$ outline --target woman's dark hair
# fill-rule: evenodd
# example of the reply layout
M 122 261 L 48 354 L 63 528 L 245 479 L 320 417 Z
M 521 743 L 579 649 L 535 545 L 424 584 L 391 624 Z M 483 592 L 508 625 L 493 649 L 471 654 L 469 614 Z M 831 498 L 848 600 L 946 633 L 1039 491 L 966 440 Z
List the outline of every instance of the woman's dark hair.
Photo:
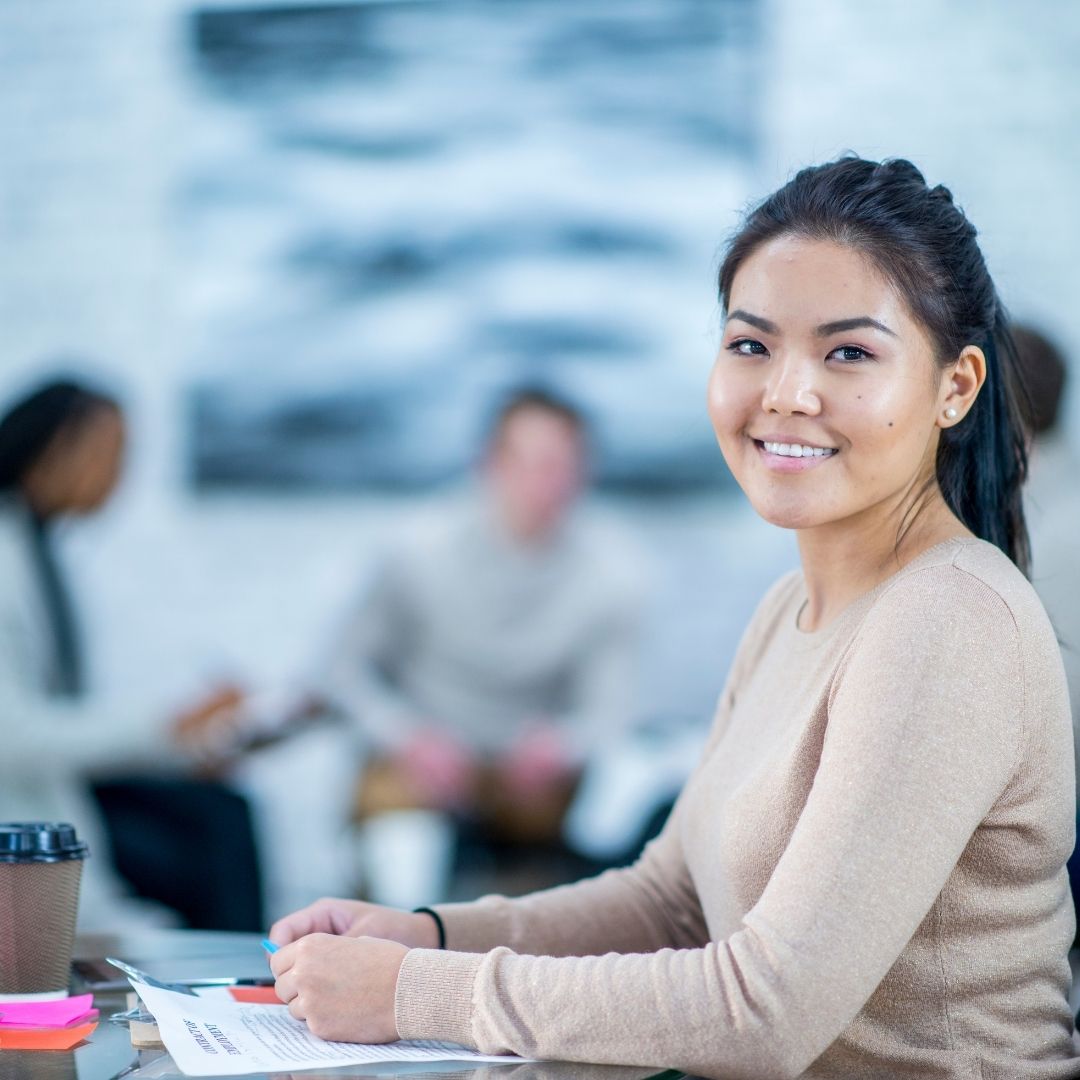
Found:
M 51 381 L 41 386 L 19 400 L 0 418 L 0 494 L 18 488 L 27 474 L 59 434 L 72 432 L 89 418 L 104 409 L 120 409 L 119 403 L 108 394 L 75 381 L 63 379 Z
M 865 255 L 899 291 L 912 313 L 929 334 L 942 368 L 955 361 L 965 346 L 980 346 L 987 358 L 987 378 L 970 411 L 960 423 L 942 430 L 936 462 L 936 478 L 947 504 L 972 533 L 998 546 L 1027 574 L 1031 556 L 1020 491 L 1027 472 L 1024 390 L 1008 320 L 976 240 L 976 231 L 943 185 L 930 188 L 918 168 L 903 158 L 876 163 L 848 155 L 835 161 L 805 169 L 752 210 L 731 241 L 719 272 L 719 301 L 726 312 L 735 275 L 745 259 L 761 245 L 779 236 L 790 235 L 848 245 Z

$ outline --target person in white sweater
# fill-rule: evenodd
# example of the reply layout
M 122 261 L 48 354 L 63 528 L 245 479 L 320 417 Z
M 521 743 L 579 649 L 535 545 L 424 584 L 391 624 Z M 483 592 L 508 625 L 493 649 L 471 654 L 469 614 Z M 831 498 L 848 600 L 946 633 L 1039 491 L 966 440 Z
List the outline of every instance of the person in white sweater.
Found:
M 1025 489 L 1025 509 L 1030 526 L 1032 553 L 1032 582 L 1049 614 L 1062 654 L 1071 701 L 1076 769 L 1080 778 L 1080 557 L 1077 536 L 1080 531 L 1080 459 L 1070 441 L 1065 415 L 1066 392 L 1069 381 L 1069 368 L 1062 350 L 1040 331 L 1030 326 L 1017 326 L 1016 333 L 1019 357 L 1029 395 L 1032 415 L 1031 477 Z M 1075 906 L 1080 910 L 1080 850 L 1074 850 L 1068 866 Z M 1080 822 L 1080 785 L 1077 792 L 1077 817 Z
M 1026 440 L 1015 394 L 1016 358 L 1009 323 L 967 219 L 944 187 L 930 187 L 911 162 L 844 159 L 805 169 L 753 210 L 728 249 L 718 280 L 725 325 L 708 389 L 708 410 L 725 460 L 759 515 L 797 533 L 802 569 L 777 582 L 752 619 L 724 688 L 709 743 L 660 837 L 627 869 L 520 899 L 495 897 L 408 914 L 342 900 L 323 900 L 271 928 L 278 996 L 319 1036 L 368 1042 L 427 1037 L 536 1058 L 670 1067 L 719 1080 L 918 1078 L 941 1080 L 1047 1080 L 1080 1076 L 1080 1053 L 1068 1000 L 1068 950 L 1076 926 L 1064 865 L 1074 842 L 1072 737 L 1065 674 L 1050 622 L 1031 584 L 1021 489 L 1026 470 Z
M 74 824 L 92 853 L 83 873 L 79 919 L 83 929 L 175 922 L 176 914 L 136 899 L 114 870 L 110 839 L 89 782 L 142 768 L 163 775 L 191 768 L 214 725 L 225 721 L 231 700 L 228 694 L 211 694 L 189 709 L 169 714 L 159 704 L 129 695 L 99 695 L 88 692 L 82 643 L 75 606 L 55 548 L 53 533 L 58 522 L 93 514 L 105 504 L 116 486 L 122 466 L 126 425 L 120 405 L 114 397 L 80 382 L 60 379 L 45 383 L 14 402 L 0 417 L 0 821 L 62 821 Z M 147 814 L 138 812 L 144 838 L 153 834 Z
M 413 873 L 398 877 L 399 860 L 385 859 L 379 837 L 409 835 L 417 847 L 427 838 L 427 869 L 445 868 L 454 822 L 466 822 L 483 837 L 512 844 L 557 842 L 563 817 L 584 765 L 634 720 L 639 635 L 645 588 L 640 560 L 620 529 L 582 516 L 579 504 L 587 473 L 587 432 L 583 416 L 567 402 L 535 387 L 513 392 L 499 407 L 480 462 L 478 490 L 435 523 L 400 534 L 337 639 L 320 691 L 362 732 L 369 758 L 358 792 L 368 896 L 405 905 L 438 895 L 440 883 L 430 879 L 423 895 L 403 895 Z M 431 840 L 441 836 L 442 856 Z
M 1061 349 L 1041 332 L 1030 326 L 1017 326 L 1016 335 L 1021 366 L 1028 389 L 1032 413 L 1031 477 L 1025 488 L 1025 509 L 1030 526 L 1032 550 L 1032 581 L 1049 614 L 1061 646 L 1072 706 L 1074 735 L 1080 736 L 1080 547 L 1080 458 L 1071 442 L 1065 418 L 1069 369 Z M 1080 774 L 1080 743 L 1078 739 L 1078 770 Z

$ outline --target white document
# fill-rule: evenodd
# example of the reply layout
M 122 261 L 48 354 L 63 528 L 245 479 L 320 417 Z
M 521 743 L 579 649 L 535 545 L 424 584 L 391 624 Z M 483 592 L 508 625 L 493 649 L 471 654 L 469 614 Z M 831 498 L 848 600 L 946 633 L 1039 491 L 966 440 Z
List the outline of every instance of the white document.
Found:
M 526 1060 L 512 1055 L 484 1055 L 455 1044 L 432 1041 L 403 1041 L 379 1045 L 331 1042 L 316 1038 L 306 1024 L 293 1018 L 285 1005 L 243 1004 L 217 996 L 209 998 L 198 997 L 153 987 L 132 979 L 132 985 L 156 1020 L 160 1035 L 176 1066 L 189 1076 L 224 1076 L 284 1070 L 328 1068 L 350 1064 L 395 1061 L 474 1061 L 480 1063 L 512 1063 Z

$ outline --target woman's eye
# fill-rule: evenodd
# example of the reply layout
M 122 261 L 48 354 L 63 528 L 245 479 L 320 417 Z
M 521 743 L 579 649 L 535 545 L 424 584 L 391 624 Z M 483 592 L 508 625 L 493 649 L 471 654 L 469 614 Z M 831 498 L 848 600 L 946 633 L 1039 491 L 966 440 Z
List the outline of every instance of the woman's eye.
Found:
M 851 363 L 871 358 L 871 354 L 858 346 L 844 345 L 835 349 L 829 354 L 829 358 L 835 359 L 847 363 Z
M 767 353 L 765 346 L 756 340 L 743 338 L 732 341 L 727 347 L 728 351 L 741 355 L 747 356 L 754 355 L 763 355 Z

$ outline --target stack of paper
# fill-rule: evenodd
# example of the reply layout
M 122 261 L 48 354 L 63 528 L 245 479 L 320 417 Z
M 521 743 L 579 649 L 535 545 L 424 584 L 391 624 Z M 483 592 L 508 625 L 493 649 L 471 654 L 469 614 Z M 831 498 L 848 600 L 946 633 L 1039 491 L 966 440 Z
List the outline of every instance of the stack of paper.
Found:
M 88 1037 L 95 1030 L 98 1012 L 93 1006 L 92 994 L 49 1001 L 0 1001 L 0 1050 L 65 1050 L 70 1049 Z
M 333 1068 L 338 1066 L 403 1061 L 422 1062 L 459 1061 L 501 1063 L 520 1062 L 525 1059 L 511 1055 L 484 1055 L 457 1045 L 431 1041 L 403 1041 L 380 1045 L 359 1044 L 324 1041 L 311 1033 L 304 1022 L 294 1019 L 284 1005 L 268 1003 L 273 988 L 266 988 L 259 997 L 263 1003 L 250 1003 L 248 992 L 236 995 L 237 988 L 194 996 L 152 986 L 131 979 L 133 987 L 156 1020 L 161 1039 L 179 1070 L 187 1075 L 221 1077 L 257 1073 Z

